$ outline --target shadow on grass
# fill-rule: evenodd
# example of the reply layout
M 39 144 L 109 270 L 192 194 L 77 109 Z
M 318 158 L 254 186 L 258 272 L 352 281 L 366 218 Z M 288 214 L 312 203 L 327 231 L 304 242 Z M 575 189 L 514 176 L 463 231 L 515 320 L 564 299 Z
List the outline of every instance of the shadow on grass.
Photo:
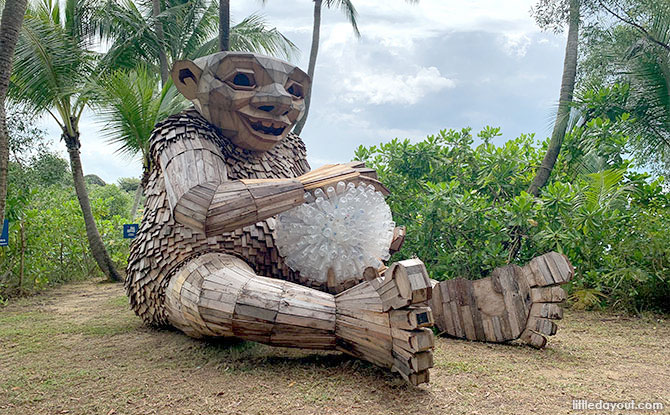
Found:
M 178 365 L 197 369 L 206 367 L 222 373 L 231 375 L 246 374 L 264 374 L 286 379 L 298 374 L 304 379 L 309 379 L 312 386 L 326 383 L 331 386 L 339 384 L 349 384 L 364 385 L 372 390 L 406 390 L 416 394 L 424 394 L 425 390 L 408 385 L 397 373 L 392 373 L 390 369 L 380 367 L 338 351 L 317 351 L 270 346 L 259 343 L 232 338 L 191 339 L 175 329 L 158 329 L 156 334 L 169 332 L 185 337 L 180 353 L 184 359 Z

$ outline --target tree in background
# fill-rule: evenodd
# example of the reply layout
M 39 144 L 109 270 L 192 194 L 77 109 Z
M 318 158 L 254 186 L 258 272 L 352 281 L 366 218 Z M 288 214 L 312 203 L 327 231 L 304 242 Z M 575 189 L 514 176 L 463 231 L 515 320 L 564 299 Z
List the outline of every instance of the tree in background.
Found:
M 105 68 L 112 70 L 121 69 L 133 69 L 140 65 L 144 65 L 157 72 L 162 73 L 161 55 L 164 53 L 168 69 L 176 59 L 193 59 L 219 51 L 219 6 L 217 2 L 206 0 L 167 0 L 162 3 L 164 7 L 159 15 L 154 16 L 153 3 L 144 0 L 137 2 L 129 0 L 109 0 L 101 10 L 97 18 L 101 38 L 112 45 L 103 58 Z M 270 28 L 260 15 L 251 15 L 229 29 L 230 50 L 251 51 L 287 58 L 291 58 L 297 49 L 293 43 L 285 37 L 275 28 Z M 162 36 L 155 31 L 157 27 L 162 28 Z M 157 21 L 163 24 L 158 26 Z
M 123 191 L 128 192 L 134 193 L 139 186 L 140 184 L 140 180 L 136 178 L 132 177 L 121 177 L 123 178 L 119 178 L 117 182 L 119 186 Z
M 577 270 L 570 286 L 570 298 L 575 308 L 595 308 L 607 306 L 635 311 L 647 310 L 670 311 L 670 305 L 670 198 L 665 180 L 633 172 L 628 167 L 632 161 L 621 158 L 618 146 L 606 144 L 611 141 L 625 142 L 625 137 L 613 136 L 610 124 L 593 120 L 588 133 L 603 138 L 597 154 L 605 161 L 597 164 L 593 172 L 584 169 L 590 157 L 573 144 L 583 138 L 570 132 L 549 181 L 537 198 L 525 192 L 534 176 L 534 168 L 544 155 L 543 147 L 536 143 L 533 136 L 523 135 L 497 146 L 489 141 L 500 134 L 499 128 L 487 128 L 477 135 L 484 142 L 476 147 L 470 129 L 442 131 L 419 142 L 395 139 L 377 146 L 357 148 L 355 158 L 374 168 L 391 193 L 387 200 L 397 224 L 408 227 L 404 246 L 391 260 L 416 256 L 424 260 L 431 277 L 440 280 L 455 278 L 477 279 L 487 276 L 494 268 L 510 263 L 523 263 L 550 250 L 566 254 Z M 521 234 L 518 256 L 511 256 L 508 247 Z
M 305 112 L 302 118 L 296 124 L 293 131 L 299 135 L 302 131 L 306 122 L 310 107 L 311 99 L 311 89 L 313 84 L 316 62 L 320 40 L 321 12 L 323 0 L 313 0 L 314 3 L 313 20 L 312 41 L 310 51 L 310 55 L 307 73 L 312 81 L 308 90 L 305 94 Z M 360 37 L 360 34 L 357 23 L 357 12 L 353 4 L 350 0 L 325 0 L 325 4 L 327 8 L 338 7 L 343 12 L 351 24 L 356 37 Z
M 615 124 L 617 118 L 627 113 L 634 121 L 626 124 L 629 130 L 622 132 L 631 135 L 626 150 L 635 154 L 638 165 L 648 167 L 666 175 L 670 169 L 670 3 L 645 0 L 611 4 L 599 2 L 603 14 L 608 19 L 602 19 L 589 27 L 584 40 L 584 52 L 581 60 L 579 106 L 587 120 L 603 116 Z
M 73 188 L 73 179 L 66 160 L 56 153 L 49 150 L 45 132 L 35 127 L 35 115 L 28 110 L 9 106 L 8 126 L 10 142 L 10 153 L 8 183 L 7 216 L 10 220 L 9 235 L 10 245 L 0 249 L 0 303 L 9 296 L 32 293 L 57 283 L 87 278 L 97 271 L 97 264 L 90 254 L 83 215 Z M 118 227 L 124 223 L 132 196 L 113 185 L 89 185 L 89 190 L 92 211 L 114 263 L 122 267 L 126 260 L 129 242 L 123 239 Z
M 154 25 L 154 30 L 158 43 L 158 53 L 160 72 L 161 86 L 165 86 L 169 77 L 169 68 L 166 51 L 165 50 L 165 40 L 163 22 L 158 18 L 161 13 L 161 0 L 152 0 L 152 15 L 151 15 Z
M 226 51 L 230 50 L 230 0 L 219 0 L 219 31 L 218 42 L 220 51 Z
M 10 98 L 23 103 L 37 115 L 48 112 L 62 130 L 61 138 L 65 143 L 69 155 L 75 190 L 83 216 L 90 250 L 100 270 L 111 280 L 119 281 L 123 278 L 117 272 L 100 235 L 93 215 L 84 177 L 80 154 L 81 145 L 79 124 L 83 110 L 88 105 L 90 84 L 94 76 L 95 54 L 90 51 L 92 30 L 91 19 L 96 10 L 96 4 L 90 0 L 68 0 L 62 10 L 57 1 L 46 0 L 28 8 L 15 53 L 15 70 L 11 79 Z
M 0 224 L 2 226 L 5 210 L 7 187 L 8 159 L 9 155 L 8 130 L 6 120 L 5 100 L 7 95 L 12 66 L 14 51 L 19 36 L 19 32 L 27 6 L 27 0 L 10 0 L 8 3 L 0 2 L 0 6 L 4 6 L 0 23 Z
M 579 37 L 580 13 L 580 0 L 568 0 L 567 8 L 564 0 L 541 0 L 533 10 L 537 23 L 544 29 L 552 28 L 555 32 L 561 32 L 566 18 L 568 23 L 568 30 L 561 87 L 558 108 L 555 123 L 545 156 L 537 169 L 535 176 L 528 189 L 528 193 L 538 196 L 542 187 L 546 184 L 560 152 L 562 143 L 566 133 L 576 79 Z

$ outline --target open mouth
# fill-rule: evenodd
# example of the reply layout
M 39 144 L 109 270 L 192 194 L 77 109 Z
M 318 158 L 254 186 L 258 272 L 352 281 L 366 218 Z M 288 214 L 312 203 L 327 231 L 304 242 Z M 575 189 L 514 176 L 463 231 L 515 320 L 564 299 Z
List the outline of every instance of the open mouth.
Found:
M 281 136 L 284 132 L 287 127 L 287 124 L 277 121 L 262 119 L 254 119 L 247 116 L 242 116 L 247 122 L 251 129 L 262 134 L 266 135 L 277 136 Z

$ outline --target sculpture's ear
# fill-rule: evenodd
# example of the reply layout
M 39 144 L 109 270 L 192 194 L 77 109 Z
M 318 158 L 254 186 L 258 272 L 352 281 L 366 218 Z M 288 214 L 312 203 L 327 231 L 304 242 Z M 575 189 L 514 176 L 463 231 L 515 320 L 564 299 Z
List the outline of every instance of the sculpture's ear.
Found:
M 181 94 L 189 100 L 195 99 L 199 80 L 202 73 L 202 70 L 193 61 L 187 60 L 179 60 L 174 63 L 171 72 L 171 76 L 175 85 Z

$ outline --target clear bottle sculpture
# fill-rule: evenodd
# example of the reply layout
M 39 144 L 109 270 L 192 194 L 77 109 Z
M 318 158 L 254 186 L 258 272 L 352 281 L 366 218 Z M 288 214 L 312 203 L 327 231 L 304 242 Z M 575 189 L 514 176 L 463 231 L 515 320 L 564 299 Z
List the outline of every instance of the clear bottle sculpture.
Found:
M 383 195 L 371 185 L 348 183 L 341 182 L 334 187 L 328 187 L 325 192 L 321 189 L 305 194 L 305 203 L 278 215 L 276 241 L 280 253 L 285 259 L 287 265 L 295 271 L 299 271 L 302 277 L 320 284 L 327 282 L 330 268 L 338 285 L 349 280 L 360 280 L 364 269 L 371 266 L 377 268 L 382 266 L 382 260 L 387 260 L 395 226 L 389 206 L 385 203 Z

